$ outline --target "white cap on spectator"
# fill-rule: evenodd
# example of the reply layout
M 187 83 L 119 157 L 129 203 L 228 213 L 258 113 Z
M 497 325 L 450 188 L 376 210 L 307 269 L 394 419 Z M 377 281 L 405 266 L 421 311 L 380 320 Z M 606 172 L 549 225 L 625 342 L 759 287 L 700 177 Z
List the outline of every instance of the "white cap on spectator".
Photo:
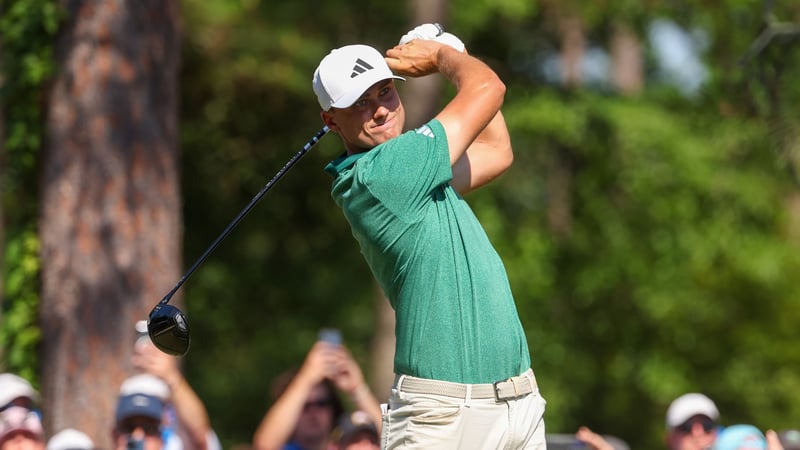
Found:
M 30 399 L 35 402 L 38 402 L 38 394 L 27 380 L 21 377 L 11 373 L 2 373 L 0 376 L 0 407 L 4 406 L 10 403 L 14 400 L 21 397 Z
M 95 449 L 95 445 L 89 436 L 82 432 L 72 428 L 67 428 L 52 436 L 48 441 L 46 446 L 46 450 L 91 450 Z
M 699 415 L 705 416 L 716 422 L 719 420 L 719 412 L 715 404 L 711 399 L 704 395 L 699 393 L 689 393 L 676 398 L 670 405 L 667 411 L 666 420 L 667 428 L 672 429 L 684 423 L 692 417 Z
M 122 383 L 119 393 L 120 397 L 136 394 L 143 394 L 161 399 L 163 401 L 167 401 L 171 394 L 170 389 L 166 383 L 160 378 L 156 376 L 148 374 L 139 374 L 128 378 Z
M 36 441 L 43 442 L 43 431 L 41 422 L 38 413 L 21 406 L 12 406 L 0 412 L 0 445 L 15 434 L 20 434 Z

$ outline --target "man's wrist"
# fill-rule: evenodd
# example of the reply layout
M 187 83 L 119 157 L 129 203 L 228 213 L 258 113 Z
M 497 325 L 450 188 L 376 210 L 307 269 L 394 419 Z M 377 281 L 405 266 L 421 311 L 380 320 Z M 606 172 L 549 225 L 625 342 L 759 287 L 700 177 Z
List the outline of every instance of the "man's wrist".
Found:
M 161 378 L 164 382 L 169 388 L 173 392 L 181 387 L 182 384 L 186 383 L 186 380 L 180 372 L 172 373 L 164 375 Z
M 361 383 L 357 388 L 353 390 L 350 394 L 351 399 L 355 402 L 357 402 L 373 394 L 370 389 L 366 383 Z

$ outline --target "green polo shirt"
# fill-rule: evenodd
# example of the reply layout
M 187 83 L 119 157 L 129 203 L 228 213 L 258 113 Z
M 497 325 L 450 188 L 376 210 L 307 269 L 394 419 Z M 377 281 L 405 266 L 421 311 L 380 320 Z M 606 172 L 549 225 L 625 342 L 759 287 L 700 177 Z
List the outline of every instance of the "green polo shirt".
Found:
M 332 197 L 342 209 L 369 267 L 396 311 L 396 333 L 395 372 L 424 378 L 466 383 L 489 383 L 520 374 L 530 367 L 530 354 L 503 264 L 479 222 L 466 202 L 450 185 L 452 177 L 447 140 L 443 127 L 438 121 L 433 120 L 421 128 L 407 132 L 367 152 L 341 157 L 328 165 L 325 170 L 335 177 L 332 187 Z

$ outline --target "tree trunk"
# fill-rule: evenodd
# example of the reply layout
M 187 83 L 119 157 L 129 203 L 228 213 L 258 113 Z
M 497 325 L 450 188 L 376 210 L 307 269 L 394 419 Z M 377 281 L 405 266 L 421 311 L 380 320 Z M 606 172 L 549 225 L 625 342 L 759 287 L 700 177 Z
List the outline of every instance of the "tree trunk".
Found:
M 623 23 L 617 23 L 614 27 L 611 41 L 612 73 L 612 78 L 614 85 L 621 94 L 626 95 L 635 95 L 641 92 L 644 84 L 643 61 L 641 46 L 637 37 L 628 25 Z
M 561 47 L 562 77 L 562 81 L 565 86 L 572 88 L 578 87 L 583 83 L 582 66 L 583 59 L 586 52 L 586 40 L 584 28 L 581 18 L 576 15 L 565 15 L 560 17 L 558 22 L 559 28 Z
M 48 132 L 42 163 L 40 228 L 42 268 L 41 322 L 42 328 L 42 385 L 44 422 L 48 436 L 65 427 L 76 427 L 92 437 L 99 448 L 111 448 L 110 434 L 119 384 L 133 372 L 130 362 L 137 320 L 146 319 L 149 312 L 180 276 L 182 228 L 177 140 L 177 86 L 180 44 L 178 0 L 99 1 L 63 0 L 62 4 L 70 18 L 58 36 L 56 54 L 59 71 L 54 79 L 47 119 Z
M 572 226 L 572 191 L 573 171 L 570 150 L 565 148 L 553 153 L 549 162 L 550 166 L 546 181 L 546 186 L 549 200 L 547 214 L 548 226 L 556 238 L 565 238 L 570 234 Z M 558 25 L 559 40 L 561 44 L 562 82 L 567 88 L 576 89 L 583 84 L 582 64 L 586 51 L 586 39 L 583 21 L 578 15 L 570 12 L 568 8 L 562 8 L 553 4 L 550 11 L 551 16 Z
M 551 154 L 550 166 L 547 172 L 546 185 L 547 198 L 549 199 L 546 216 L 549 230 L 558 238 L 566 238 L 570 235 L 572 228 L 572 198 L 571 189 L 573 182 L 573 170 L 570 163 L 571 152 L 566 148 Z

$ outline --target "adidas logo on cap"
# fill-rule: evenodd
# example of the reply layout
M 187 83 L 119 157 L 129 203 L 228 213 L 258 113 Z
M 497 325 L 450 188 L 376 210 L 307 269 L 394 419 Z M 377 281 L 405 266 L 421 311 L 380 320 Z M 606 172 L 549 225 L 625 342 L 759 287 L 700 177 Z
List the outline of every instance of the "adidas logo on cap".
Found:
M 373 69 L 373 66 L 359 58 L 358 58 L 352 70 L 350 77 L 353 78 L 369 70 Z

